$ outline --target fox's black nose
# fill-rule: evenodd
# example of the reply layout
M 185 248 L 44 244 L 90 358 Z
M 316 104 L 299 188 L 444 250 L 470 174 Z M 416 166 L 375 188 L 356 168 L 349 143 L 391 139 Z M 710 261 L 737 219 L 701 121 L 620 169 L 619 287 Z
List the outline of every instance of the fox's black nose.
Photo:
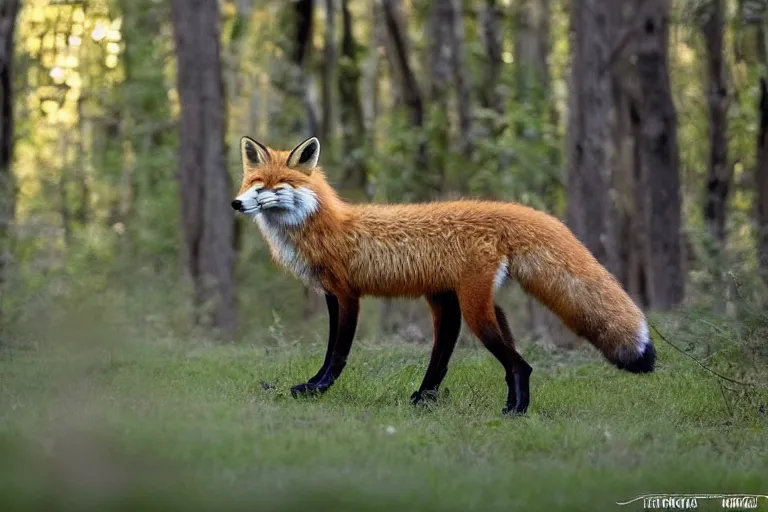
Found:
M 243 205 L 241 200 L 234 199 L 231 203 L 232 208 L 237 211 L 241 211 Z

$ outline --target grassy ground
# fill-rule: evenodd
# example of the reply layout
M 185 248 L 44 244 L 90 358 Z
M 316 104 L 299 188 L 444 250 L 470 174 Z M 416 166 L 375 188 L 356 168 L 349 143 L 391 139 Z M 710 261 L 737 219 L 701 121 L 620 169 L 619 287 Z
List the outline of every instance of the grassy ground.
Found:
M 526 418 L 501 418 L 505 392 L 502 368 L 481 348 L 459 348 L 443 387 L 449 391 L 434 408 L 413 407 L 406 400 L 419 383 L 427 363 L 428 347 L 372 345 L 356 341 L 347 369 L 334 388 L 319 400 L 293 400 L 286 390 L 318 369 L 324 347 L 223 347 L 136 343 L 105 348 L 50 347 L 43 350 L 2 353 L 0 365 L 0 510 L 185 510 L 396 510 L 400 511 L 465 510 L 641 510 L 642 502 L 620 507 L 617 503 L 643 493 L 721 492 L 768 493 L 768 440 L 763 392 L 745 399 L 723 392 L 716 379 L 660 341 L 658 371 L 646 377 L 618 372 L 590 350 L 550 355 L 530 345 L 523 352 L 534 367 L 531 408 Z M 699 501 L 699 510 L 719 510 L 719 503 Z

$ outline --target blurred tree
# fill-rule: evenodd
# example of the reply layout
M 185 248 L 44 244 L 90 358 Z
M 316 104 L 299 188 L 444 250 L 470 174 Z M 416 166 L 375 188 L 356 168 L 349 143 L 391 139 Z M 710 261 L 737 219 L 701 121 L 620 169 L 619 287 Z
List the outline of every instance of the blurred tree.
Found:
M 361 75 L 358 57 L 359 52 L 353 29 L 352 17 L 349 8 L 349 0 L 341 0 L 342 24 L 341 58 L 339 63 L 338 82 L 342 136 L 342 149 L 340 163 L 342 169 L 341 188 L 340 192 L 347 200 L 361 201 L 369 198 L 367 189 L 369 172 L 367 163 L 369 156 L 366 146 L 367 135 L 363 115 L 363 106 L 360 95 L 360 79 Z
M 610 75 L 603 68 L 613 48 L 609 23 L 611 7 L 615 7 L 613 0 L 575 0 L 571 5 L 572 59 L 569 101 L 568 140 L 568 171 L 567 186 L 568 190 L 567 223 L 577 236 L 595 256 L 613 275 L 618 275 L 619 266 L 614 213 L 610 188 L 611 172 L 606 146 L 610 134 L 609 127 L 612 108 Z
M 285 95 L 288 104 L 283 107 L 281 114 L 281 121 L 286 123 L 286 131 L 293 134 L 292 138 L 300 139 L 319 134 L 321 128 L 316 108 L 311 97 L 311 69 L 307 69 L 312 53 L 312 46 L 315 4 L 313 0 L 299 0 L 295 2 L 284 2 L 279 12 L 279 25 L 283 30 L 278 39 L 280 49 L 288 58 L 277 59 L 273 64 L 274 68 L 270 76 L 274 86 Z
M 431 130 L 428 150 L 429 171 L 437 182 L 437 187 L 441 192 L 445 190 L 446 168 L 448 160 L 452 158 L 452 152 L 446 149 L 452 148 L 450 124 L 451 125 L 449 98 L 451 89 L 455 87 L 456 107 L 458 115 L 459 139 L 459 150 L 466 161 L 470 161 L 473 148 L 472 133 L 472 120 L 470 110 L 470 95 L 467 72 L 465 68 L 463 55 L 464 39 L 462 8 L 461 0 L 437 0 L 432 3 L 428 22 L 428 58 L 430 78 L 429 90 L 430 104 L 429 113 Z
M 757 154 L 754 174 L 755 178 L 756 198 L 755 205 L 757 240 L 757 254 L 759 269 L 765 283 L 768 284 L 768 87 L 764 78 L 760 78 L 759 114 L 759 129 L 757 139 Z
M 550 82 L 550 72 L 548 60 L 550 49 L 551 0 L 521 0 L 516 7 L 515 59 L 517 71 L 516 98 L 522 104 L 532 103 L 537 106 L 546 101 L 549 92 Z
M 503 42 L 502 28 L 503 14 L 496 0 L 485 0 L 479 11 L 479 34 L 484 48 L 485 60 L 483 83 L 479 100 L 483 108 L 490 109 L 501 115 L 504 111 L 504 98 L 499 88 L 500 81 L 503 64 L 502 58 Z
M 618 264 L 616 276 L 632 297 L 644 307 L 648 304 L 645 286 L 645 271 L 647 264 L 645 258 L 646 228 L 643 215 L 644 191 L 640 185 L 640 164 L 639 141 L 640 127 L 637 109 L 638 87 L 634 59 L 640 26 L 637 21 L 637 3 L 628 2 L 611 10 L 611 23 L 614 28 L 613 47 L 603 70 L 610 76 L 611 84 L 612 112 L 610 129 L 611 137 L 609 146 L 612 172 L 612 181 L 616 195 L 615 207 L 616 211 L 617 247 Z
M 178 176 L 185 244 L 186 267 L 194 285 L 194 303 L 196 319 L 200 325 L 218 328 L 225 337 L 231 335 L 236 327 L 236 316 L 233 283 L 234 260 L 234 216 L 227 206 L 231 200 L 232 186 L 227 168 L 224 140 L 226 124 L 226 113 L 220 57 L 220 14 L 217 0 L 171 0 L 171 11 L 176 49 L 178 91 L 181 107 L 179 133 L 180 140 Z
M 684 299 L 685 275 L 683 268 L 681 226 L 681 193 L 678 148 L 677 143 L 677 117 L 671 91 L 668 54 L 669 48 L 669 21 L 670 0 L 648 0 L 640 21 L 642 28 L 638 34 L 636 53 L 636 66 L 639 91 L 638 112 L 641 125 L 640 140 L 642 187 L 646 194 L 644 207 L 647 229 L 647 287 L 650 307 L 660 310 L 667 310 L 679 304 Z
M 438 189 L 442 191 L 445 186 L 447 162 L 453 157 L 448 149 L 451 145 L 450 114 L 449 96 L 452 80 L 452 54 L 454 49 L 452 43 L 454 21 L 453 0 L 435 0 L 431 4 L 429 17 L 427 23 L 427 34 L 429 78 L 429 99 L 428 116 L 430 120 L 429 127 L 429 143 L 427 147 L 429 168 L 417 171 L 424 173 L 428 172 L 436 180 Z
M 400 0 L 382 0 L 382 14 L 387 31 L 387 51 L 392 74 L 395 82 L 393 89 L 396 97 L 395 106 L 400 107 L 400 100 L 407 111 L 410 127 L 418 132 L 425 126 L 425 110 L 421 91 L 414 71 L 410 61 L 409 45 L 406 18 L 403 14 L 403 7 Z M 415 183 L 416 189 L 411 200 L 417 200 L 439 193 L 439 188 L 429 177 L 425 171 L 428 167 L 426 144 L 422 136 L 416 145 L 415 160 L 401 178 L 405 181 Z
M 337 122 L 335 89 L 337 84 L 336 77 L 339 64 L 337 44 L 337 38 L 336 21 L 337 15 L 336 0 L 325 0 L 325 25 L 324 52 L 322 66 L 322 121 L 320 135 L 326 162 L 329 155 L 333 161 L 337 157 L 336 152 L 335 134 Z
M 11 263 L 11 254 L 16 198 L 16 185 L 12 169 L 14 140 L 14 127 L 13 62 L 15 58 L 14 47 L 14 37 L 17 17 L 20 5 L 18 0 L 3 0 L 0 4 L 0 328 L 4 325 L 3 313 L 5 300 L 6 274 Z M 0 344 L 4 340 L 0 336 Z
M 709 230 L 711 248 L 710 253 L 720 263 L 719 256 L 724 248 L 726 235 L 726 218 L 731 178 L 731 167 L 728 161 L 728 142 L 727 138 L 728 122 L 727 110 L 728 104 L 727 64 L 724 45 L 725 27 L 725 0 L 709 0 L 703 13 L 702 27 L 707 57 L 707 99 L 709 111 L 709 153 L 708 172 L 703 211 L 704 219 Z

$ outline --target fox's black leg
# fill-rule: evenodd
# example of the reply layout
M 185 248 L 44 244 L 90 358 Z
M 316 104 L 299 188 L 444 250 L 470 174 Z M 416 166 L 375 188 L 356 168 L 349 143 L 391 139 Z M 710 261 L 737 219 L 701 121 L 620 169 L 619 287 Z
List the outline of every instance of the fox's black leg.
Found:
M 474 274 L 481 278 L 466 282 L 467 286 L 456 291 L 463 317 L 473 332 L 504 367 L 508 389 L 507 403 L 502 412 L 524 413 L 530 402 L 529 379 L 532 369 L 515 349 L 513 339 L 503 312 L 493 301 L 493 281 L 496 269 L 490 268 L 484 273 Z
M 338 331 L 339 313 L 339 305 L 338 300 L 333 294 L 327 294 L 325 295 L 329 318 L 329 330 L 327 348 L 323 364 L 319 371 L 307 381 L 312 384 L 318 381 L 324 374 L 328 368 L 336 341 Z
M 511 362 L 513 374 L 512 383 L 510 383 L 509 372 L 507 369 L 507 377 L 508 391 L 507 406 L 503 411 L 503 413 L 513 412 L 524 413 L 528 406 L 530 401 L 530 392 L 529 379 L 532 369 L 530 366 L 514 348 L 515 343 L 505 315 L 502 309 L 496 304 L 494 308 L 496 319 L 503 337 L 503 348 L 497 349 L 502 356 Z M 502 360 L 498 355 L 494 354 L 500 361 Z
M 428 367 L 420 387 L 410 397 L 412 403 L 417 403 L 423 400 L 435 399 L 439 387 L 447 372 L 447 367 L 457 341 L 461 326 L 461 312 L 456 294 L 452 291 L 428 296 L 426 298 L 432 312 L 434 342 Z
M 292 394 L 295 398 L 300 395 L 325 392 L 341 374 L 345 366 L 355 334 L 359 311 L 359 299 L 355 297 L 339 297 L 338 302 L 338 324 L 336 340 L 331 351 L 325 370 L 316 381 L 297 385 L 290 389 Z

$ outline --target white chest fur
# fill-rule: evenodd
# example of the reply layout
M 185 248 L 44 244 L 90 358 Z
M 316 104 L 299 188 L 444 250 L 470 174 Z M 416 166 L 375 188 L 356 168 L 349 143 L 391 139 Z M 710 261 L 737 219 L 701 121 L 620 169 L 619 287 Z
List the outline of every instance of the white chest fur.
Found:
M 275 219 L 271 219 L 269 215 L 258 215 L 255 219 L 262 233 L 270 248 L 272 254 L 277 263 L 294 274 L 307 285 L 314 288 L 319 286 L 318 280 L 307 260 L 298 249 L 287 233 L 288 228 L 281 222 Z

